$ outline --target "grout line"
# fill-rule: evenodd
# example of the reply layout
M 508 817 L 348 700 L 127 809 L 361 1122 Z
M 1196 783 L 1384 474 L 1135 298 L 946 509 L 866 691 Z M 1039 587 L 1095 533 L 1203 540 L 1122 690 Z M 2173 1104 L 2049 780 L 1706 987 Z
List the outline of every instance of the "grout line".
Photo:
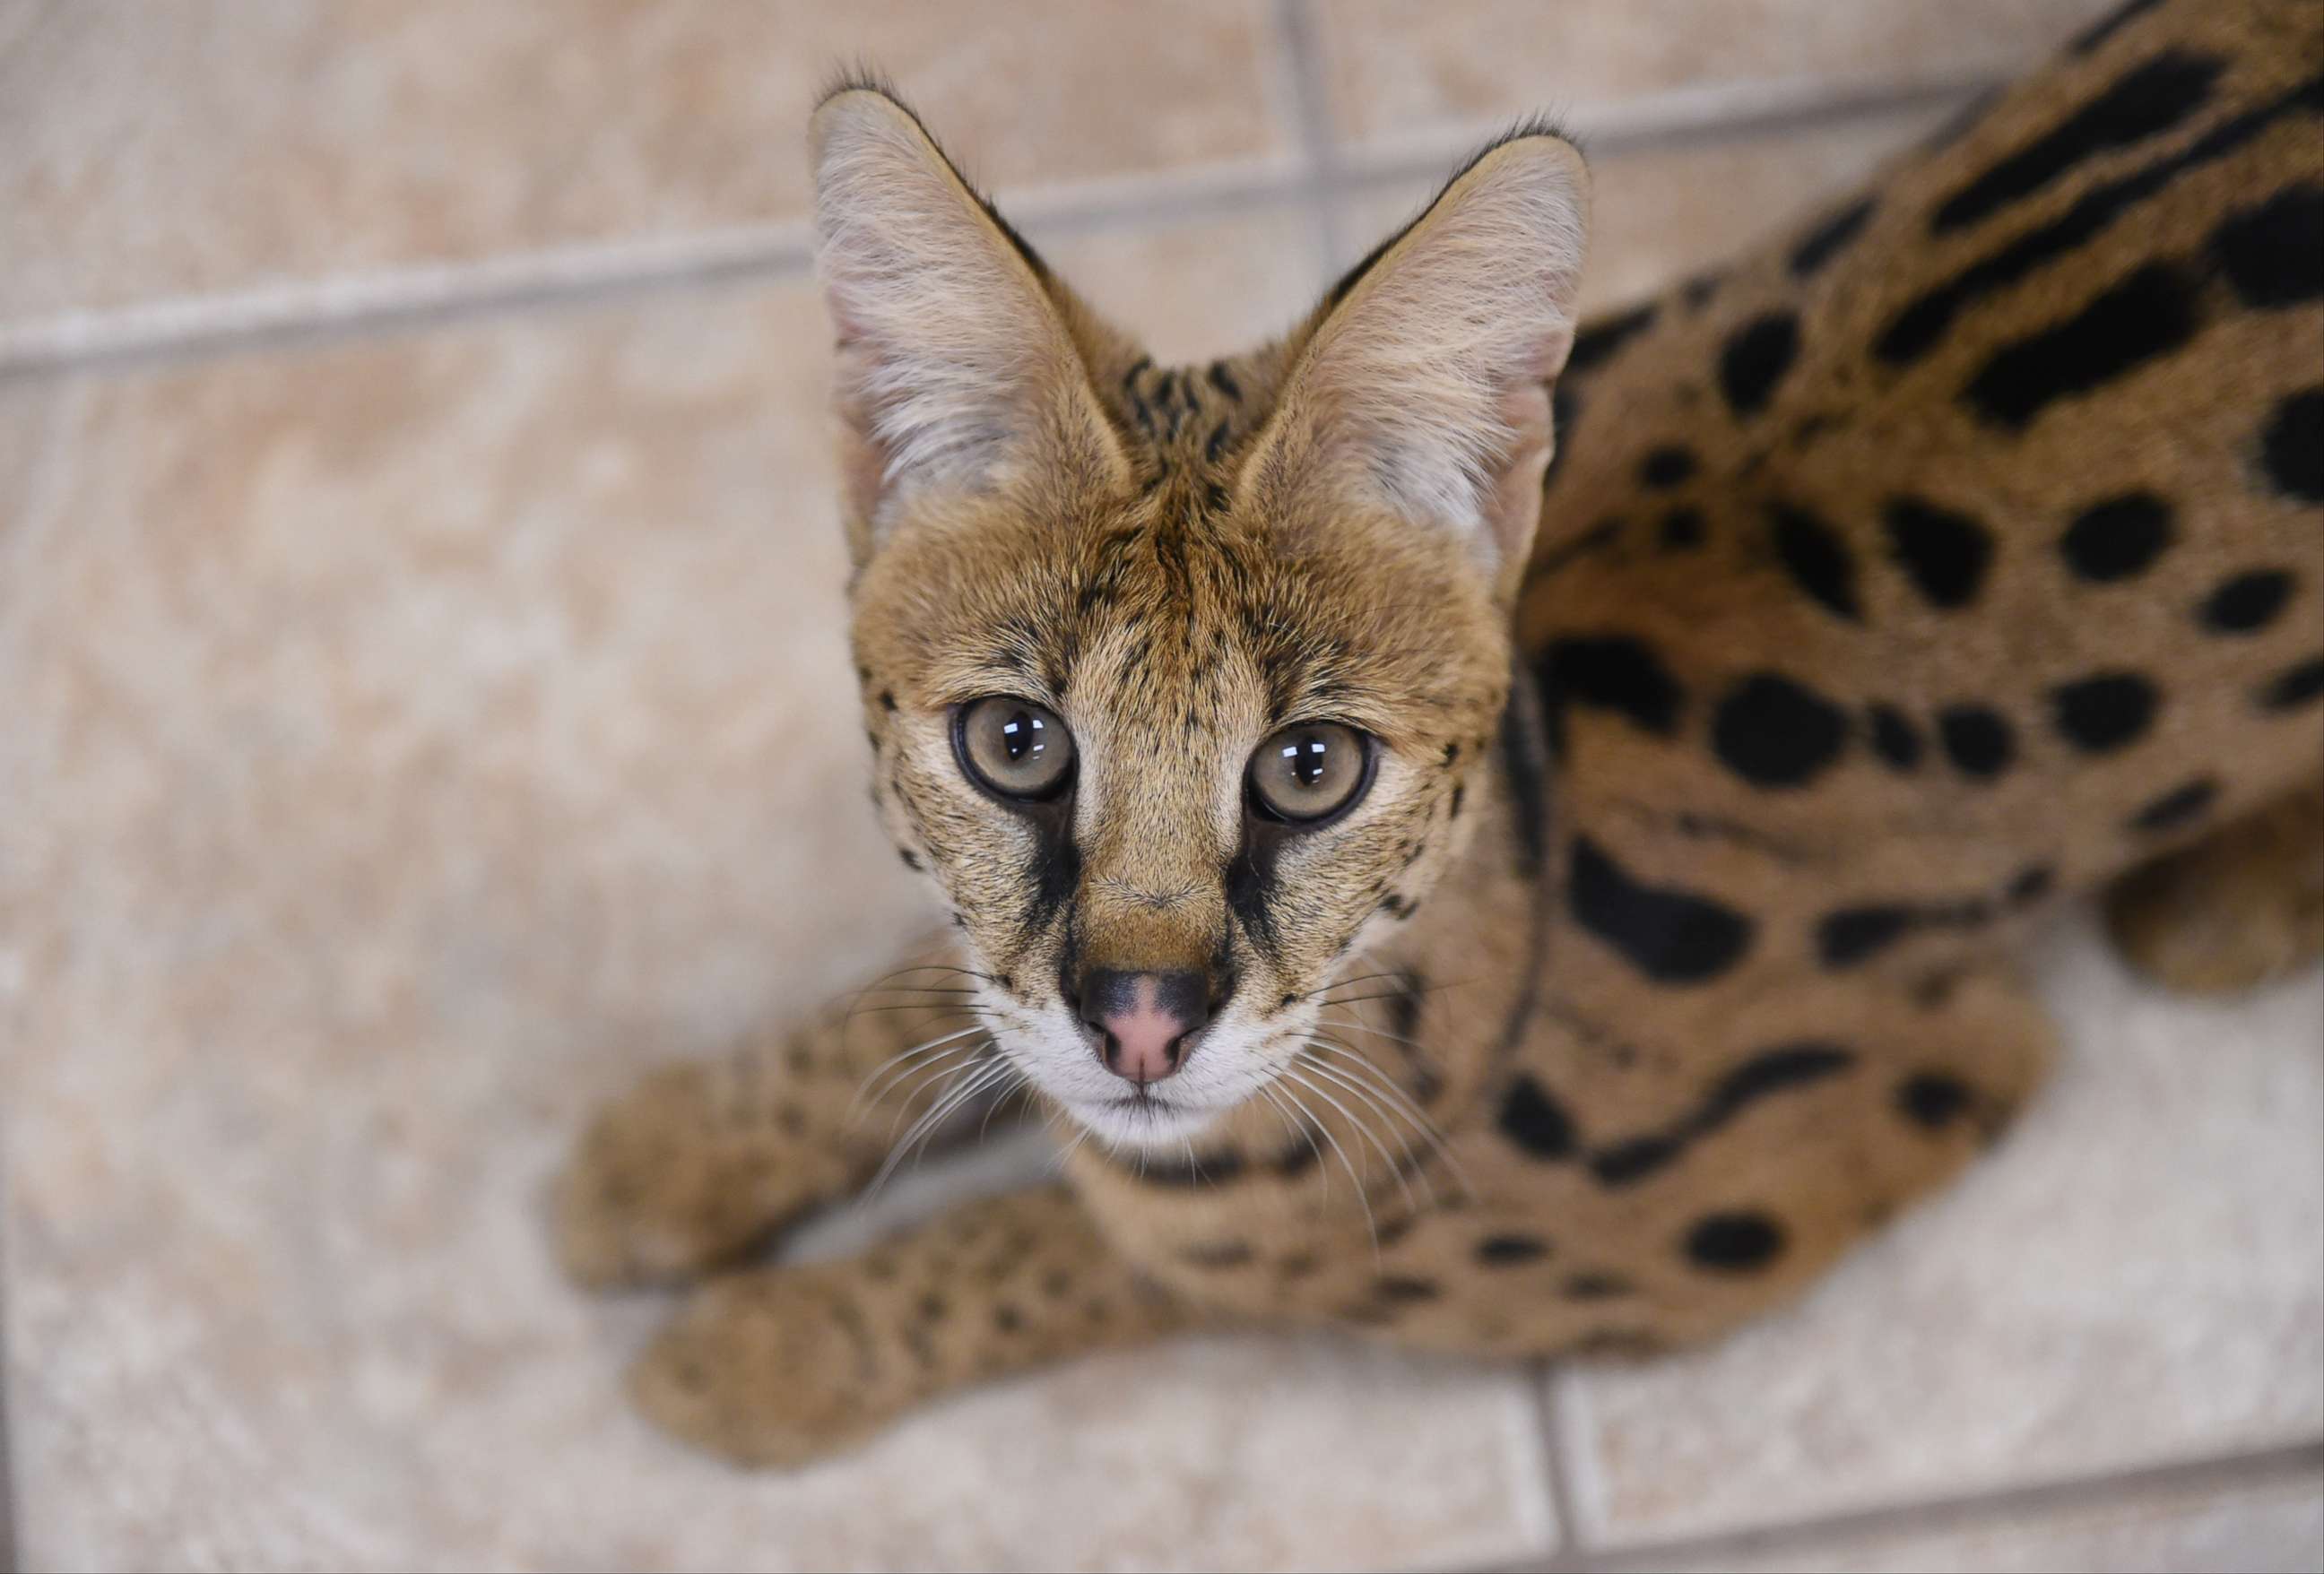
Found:
M 11 1234 L 5 1125 L 0 1125 L 0 1574 L 14 1574 L 21 1567 L 16 1535 L 17 1497 L 10 1449 L 10 1370 L 8 1363 L 6 1265 L 8 1239 Z
M 2324 1468 L 2324 1439 L 2204 1459 L 2139 1468 L 2097 1477 L 2049 1482 L 1832 1514 L 1790 1522 L 1614 1547 L 1569 1547 L 1547 1562 L 1533 1560 L 1496 1564 L 1470 1574 L 1641 1574 L 1682 1561 L 1715 1564 L 1749 1557 L 1800 1552 L 1868 1534 L 1909 1537 L 2049 1514 L 2100 1508 L 2164 1492 L 2201 1493 L 2283 1483 L 2313 1482 Z
M 0 384 L 81 365 L 112 366 L 464 320 L 482 314 L 572 302 L 602 302 L 684 285 L 795 278 L 811 267 L 811 228 L 806 218 L 506 253 L 470 261 L 389 268 L 108 308 L 70 310 L 0 327 Z M 1311 206 L 1327 277 L 1339 260 L 1338 198 L 1443 171 L 1491 127 L 1434 131 L 1342 159 L 1326 119 L 1307 0 L 1276 0 L 1301 150 L 1297 155 L 1056 185 L 1004 198 L 1012 218 L 1056 235 L 1115 226 L 1139 227 L 1247 213 L 1293 200 Z M 1861 85 L 1812 94 L 1811 84 L 1784 83 L 1656 97 L 1581 127 L 1593 152 L 1609 154 L 1825 126 L 1872 114 L 1946 103 L 1990 82 L 1980 78 L 1898 89 Z
M 1283 87 L 1292 110 L 1296 143 L 1310 178 L 1304 197 L 1309 207 L 1317 255 L 1315 272 L 1323 289 L 1341 265 L 1342 242 L 1336 196 L 1340 181 L 1337 143 L 1331 128 L 1320 56 L 1316 48 L 1313 16 L 1306 0 L 1276 0 L 1275 21 L 1284 64 Z
M 1655 96 L 1642 112 L 1572 117 L 1567 126 L 1593 160 L 1840 127 L 1865 118 L 1950 106 L 1996 87 L 2004 78 L 1966 76 L 1900 87 L 1869 83 L 1844 84 L 1835 92 L 1828 81 L 1816 92 L 1806 82 L 1783 81 Z M 1507 117 L 1467 123 L 1365 144 L 1349 161 L 1333 165 L 1341 194 L 1352 194 L 1443 173 L 1508 126 Z

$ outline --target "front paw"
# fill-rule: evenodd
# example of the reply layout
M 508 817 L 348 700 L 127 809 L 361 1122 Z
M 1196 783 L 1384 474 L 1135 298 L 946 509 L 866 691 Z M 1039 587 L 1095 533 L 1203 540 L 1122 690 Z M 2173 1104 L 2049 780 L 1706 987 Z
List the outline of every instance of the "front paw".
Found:
M 641 1284 L 696 1275 L 751 1251 L 802 1205 L 807 1155 L 784 1161 L 781 1142 L 720 1100 L 711 1068 L 689 1064 L 667 1067 L 598 1114 L 556 1184 L 552 1212 L 556 1249 L 567 1275 L 592 1287 Z
M 914 1401 L 918 1390 L 905 1379 L 900 1350 L 883 1350 L 862 1306 L 851 1293 L 817 1270 L 776 1268 L 722 1279 L 697 1291 L 634 1365 L 630 1377 L 632 1397 L 650 1420 L 682 1441 L 749 1467 L 797 1468 L 850 1448 L 879 1430 Z

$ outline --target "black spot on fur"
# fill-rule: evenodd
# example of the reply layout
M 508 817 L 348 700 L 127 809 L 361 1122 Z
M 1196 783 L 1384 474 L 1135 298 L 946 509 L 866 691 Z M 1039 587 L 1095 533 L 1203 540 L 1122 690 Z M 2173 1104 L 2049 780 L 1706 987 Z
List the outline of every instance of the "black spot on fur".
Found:
M 1528 879 L 1538 878 L 1546 863 L 1548 851 L 1549 814 L 1544 740 L 1524 686 L 1527 679 L 1521 669 L 1502 715 L 1498 754 L 1505 788 L 1509 794 L 1512 817 L 1518 842 L 1517 872 Z
M 1604 1186 L 1616 1187 L 1629 1184 L 1671 1164 L 1683 1149 L 1683 1139 L 1674 1135 L 1657 1133 L 1624 1140 L 1592 1153 L 1589 1161 L 1592 1174 Z
M 1023 1325 L 1022 1314 L 1017 1307 L 1008 1302 L 995 1304 L 992 1313 L 992 1319 L 995 1329 L 1004 1334 L 1019 1332 Z
M 1798 354 L 1800 333 L 1796 314 L 1780 310 L 1757 317 L 1736 329 L 1722 346 L 1717 373 L 1722 394 L 1738 419 L 1753 416 L 1766 405 L 1778 383 L 1789 370 Z
M 1142 1163 L 1124 1162 L 1120 1172 L 1157 1187 L 1178 1189 L 1230 1183 L 1240 1178 L 1247 1167 L 1246 1161 L 1239 1150 L 1229 1148 L 1188 1156 L 1154 1159 Z
M 2262 710 L 2272 712 L 2286 712 L 2312 702 L 2324 693 L 2324 656 L 2303 661 L 2282 672 L 2262 686 L 2255 697 Z
M 1719 1272 L 1751 1272 L 1764 1269 L 1779 1256 L 1786 1244 L 1784 1229 L 1775 1220 L 1759 1211 L 1717 1212 L 1700 1219 L 1687 1232 L 1683 1245 L 1686 1255 L 1698 1267 Z
M 1705 535 L 1705 520 L 1698 510 L 1689 507 L 1680 507 L 1672 510 L 1663 517 L 1659 529 L 1660 543 L 1665 550 L 1690 550 L 1701 545 Z
M 2262 437 L 2263 458 L 2266 473 L 2277 491 L 2308 502 L 2324 502 L 2324 385 L 2292 395 L 2278 404 Z
M 2037 191 L 2087 159 L 2161 134 L 2185 120 L 2207 103 L 2224 61 L 2172 51 L 2140 64 L 2060 124 L 1963 186 L 1940 205 L 1932 218 L 1932 231 L 1941 234 L 1975 223 Z
M 909 850 L 899 849 L 899 857 L 906 868 L 916 872 L 922 870 L 923 865 L 920 860 Z
M 2252 141 L 2284 114 L 2312 110 L 2324 101 L 2324 78 L 2319 78 L 2215 126 L 2185 149 L 2086 191 L 2060 216 L 2028 230 L 1918 298 L 1897 314 L 1876 342 L 1875 354 L 1892 365 L 1905 364 L 1931 351 L 1962 311 L 2090 241 L 2138 203 L 2157 193 L 2185 171 L 2222 159 Z
M 1667 445 L 1650 450 L 1640 462 L 1638 473 L 1640 483 L 1650 488 L 1668 488 L 1681 484 L 1697 473 L 1698 462 L 1692 451 L 1682 446 Z
M 1548 1243 L 1536 1237 L 1518 1234 L 1500 1234 L 1485 1238 L 1478 1243 L 1475 1253 L 1477 1259 L 1487 1266 L 1514 1266 L 1539 1260 L 1550 1255 Z
M 2099 753 L 2124 748 L 2146 732 L 2161 701 L 2153 683 L 2135 673 L 2114 672 L 2095 675 L 2058 687 L 2052 694 L 2053 718 L 2060 732 L 2068 741 L 2084 752 Z
M 1835 213 L 1815 227 L 1794 246 L 1787 261 L 1795 278 L 1806 279 L 1820 270 L 1859 233 L 1876 208 L 1876 198 L 1868 196 Z
M 2221 583 L 2206 600 L 2198 612 L 2202 622 L 2214 632 L 2236 635 L 2257 631 L 2273 622 L 2288 601 L 2293 585 L 2292 576 L 2283 570 L 2250 570 Z
M 1194 1266 L 1209 1269 L 1222 1269 L 1248 1265 L 1253 1255 L 1250 1246 L 1240 1240 L 1196 1245 L 1185 1249 L 1180 1255 L 1183 1260 Z
M 1534 1159 L 1554 1162 L 1573 1157 L 1577 1142 L 1574 1126 L 1563 1107 L 1528 1075 L 1520 1075 L 1512 1082 L 1497 1119 L 1500 1131 Z
M 1672 888 L 1658 888 L 1634 879 L 1588 838 L 1574 840 L 1567 897 L 1574 919 L 1648 978 L 1671 985 L 1698 984 L 1735 965 L 1749 945 L 1753 931 L 1752 920 L 1720 903 Z
M 2209 777 L 2192 780 L 2153 800 L 2131 817 L 2127 828 L 2135 833 L 2152 834 L 2180 829 L 2200 815 L 2216 802 L 2219 792 L 2218 783 Z
M 1975 1100 L 1967 1084 L 1948 1073 L 1923 1071 L 1905 1079 L 1896 1089 L 1897 1108 L 1909 1120 L 1928 1129 L 1942 1129 L 1968 1110 Z
M 1627 1280 L 1616 1275 L 1598 1273 L 1580 1273 L 1568 1276 L 1561 1284 L 1561 1293 L 1567 1298 L 1579 1301 L 1590 1301 L 1614 1298 L 1632 1293 L 1635 1287 Z
M 1441 1294 L 1441 1288 L 1434 1281 L 1414 1276 L 1396 1275 L 1383 1275 L 1375 1281 L 1373 1292 L 1381 1301 L 1392 1303 L 1409 1303 L 1437 1299 Z
M 1544 475 L 1545 489 L 1554 482 L 1571 446 L 1574 425 L 1582 412 L 1582 401 L 1566 382 L 1561 380 L 1553 389 L 1551 398 L 1553 447 Z
M 1923 754 L 1924 744 L 1917 729 L 1900 710 L 1887 704 L 1873 704 L 1868 711 L 1872 748 L 1886 765 L 1901 772 L 1916 769 Z
M 1963 397 L 1988 423 L 2021 430 L 2053 402 L 2089 391 L 2190 341 L 2198 327 L 2195 290 L 2187 276 L 2171 265 L 2151 262 L 2095 299 L 2071 318 L 2006 345 L 1993 354 L 1963 391 Z
M 2036 865 L 2026 868 L 2013 879 L 2006 889 L 2006 898 L 2012 907 L 2024 907 L 2037 902 L 2049 894 L 2055 883 L 2055 871 L 2048 867 Z
M 1838 910 L 1823 917 L 1817 925 L 1816 938 L 1819 955 L 1824 966 L 1837 971 L 1857 966 L 1906 935 L 1917 921 L 1913 910 L 1896 905 L 1875 905 Z
M 1856 564 L 1843 539 L 1824 521 L 1808 510 L 1779 504 L 1772 510 L 1775 550 L 1793 579 L 1810 596 L 1836 615 L 1852 621 L 1862 621 L 1856 587 Z
M 2224 221 L 2212 236 L 2211 248 L 2228 281 L 2245 304 L 2259 309 L 2292 306 L 2324 296 L 2324 187 L 2310 184 L 2289 188 Z
M 898 708 L 898 704 L 891 690 L 883 689 L 879 695 L 879 701 L 884 711 L 894 713 Z
M 1566 363 L 1568 373 L 1585 372 L 1609 360 L 1622 345 L 1652 326 L 1657 308 L 1651 301 L 1608 318 L 1598 319 L 1583 327 L 1576 335 Z
M 1675 731 L 1683 695 L 1678 685 L 1649 646 L 1621 635 L 1558 640 L 1545 652 L 1539 669 L 1545 704 L 1552 713 L 1561 715 L 1568 706 L 1578 704 L 1612 711 L 1646 731 L 1667 737 Z
M 1592 1174 L 1603 1185 L 1618 1186 L 1633 1183 L 1674 1162 L 1690 1145 L 1720 1129 L 1757 1100 L 1838 1074 L 1855 1062 L 1852 1052 L 1833 1045 L 1810 1041 L 1780 1045 L 1757 1054 L 1734 1067 L 1711 1088 L 1696 1109 L 1661 1130 L 1626 1139 L 1593 1153 L 1589 1161 Z
M 1840 708 L 1797 682 L 1776 673 L 1760 672 L 1745 677 L 1718 703 L 1711 738 L 1717 756 L 1728 768 L 1758 787 L 1787 788 L 1803 786 L 1828 769 L 1841 754 L 1849 731 L 1847 715 Z
M 1936 716 L 1941 744 L 1956 769 L 1971 779 L 1988 780 L 2005 771 L 2015 759 L 2015 733 L 2005 717 L 1987 706 L 1970 704 L 1948 706 Z
M 2100 583 L 2116 581 L 2144 572 L 2170 543 L 2173 533 L 2172 510 L 2163 500 L 2150 493 L 2134 492 L 2109 498 L 2088 507 L 2075 518 L 2060 541 L 2060 548 L 2071 570 L 2081 579 Z
M 1892 554 L 1925 600 L 1941 609 L 1959 609 L 1973 601 L 1981 587 L 1994 554 L 1993 536 L 1980 522 L 1966 515 L 1909 496 L 1890 499 L 1882 514 Z

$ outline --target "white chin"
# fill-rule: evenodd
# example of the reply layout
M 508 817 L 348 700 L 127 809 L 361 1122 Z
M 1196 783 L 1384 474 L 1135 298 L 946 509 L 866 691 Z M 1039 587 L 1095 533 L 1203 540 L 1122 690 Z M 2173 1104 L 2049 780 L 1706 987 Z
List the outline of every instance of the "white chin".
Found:
M 1117 1147 L 1149 1151 L 1176 1150 L 1210 1126 L 1219 1111 L 1207 1109 L 1193 1109 L 1153 1098 L 1102 1102 L 1074 1101 L 1066 1104 L 1067 1111 L 1093 1135 Z

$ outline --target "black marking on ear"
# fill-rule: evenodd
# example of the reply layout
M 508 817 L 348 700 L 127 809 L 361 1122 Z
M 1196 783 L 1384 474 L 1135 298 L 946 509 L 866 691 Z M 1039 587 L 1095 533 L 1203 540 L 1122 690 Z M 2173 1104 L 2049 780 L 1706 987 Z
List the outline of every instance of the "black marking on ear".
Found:
M 1897 1109 L 1908 1120 L 1930 1131 L 1946 1128 L 1973 1107 L 1976 1098 L 1967 1084 L 1951 1073 L 1923 1070 L 1900 1082 L 1895 1095 Z
M 1665 550 L 1685 550 L 1700 547 L 1705 536 L 1705 520 L 1700 511 L 1691 507 L 1679 507 L 1672 510 L 1663 517 L 1659 531 L 1659 540 Z
M 1933 607 L 1953 611 L 1972 603 L 1981 588 L 1994 554 L 1993 536 L 1984 525 L 1969 516 L 1914 497 L 1893 497 L 1883 509 L 1883 520 L 1893 555 L 1923 598 Z
M 1650 980 L 1675 986 L 1702 983 L 1732 967 L 1750 946 L 1755 925 L 1748 917 L 1716 901 L 1674 888 L 1656 887 L 1634 879 L 1593 842 L 1580 836 L 1573 841 L 1567 893 L 1568 907 L 1578 923 Z
M 2295 393 L 2278 403 L 2262 437 L 2262 456 L 2265 472 L 2277 491 L 2307 502 L 2324 502 L 2324 385 Z
M 1841 755 L 1849 731 L 1846 713 L 1821 695 L 1780 673 L 1758 672 L 1745 677 L 1719 703 L 1712 721 L 1711 744 L 1720 760 L 1742 778 L 1764 789 L 1785 789 L 1803 787 L 1830 768 Z
M 1718 373 L 1721 392 L 1738 420 L 1752 416 L 1766 405 L 1778 383 L 1797 358 L 1800 330 L 1797 315 L 1789 311 L 1775 311 L 1757 317 L 1737 328 L 1725 342 L 1720 355 Z
M 1651 327 L 1659 310 L 1655 302 L 1648 301 L 1611 317 L 1597 318 L 1582 326 L 1576 335 L 1564 368 L 1569 375 L 1585 373 L 1609 360 L 1625 343 Z
M 1956 190 L 1934 211 L 1932 233 L 1941 234 L 1970 225 L 2036 193 L 2078 164 L 2100 154 L 2126 147 L 2170 131 L 2208 103 L 2225 61 L 2172 50 L 2139 64 L 2063 121 Z
M 2078 56 L 2091 53 L 2129 23 L 2161 4 L 2163 0 L 2126 0 L 2123 4 L 2075 36 L 2067 46 L 2068 51 Z
M 2066 741 L 2085 753 L 2107 753 L 2133 743 L 2147 731 L 2160 704 L 2160 694 L 2151 680 L 2133 672 L 2099 673 L 2057 687 L 2051 695 L 2055 724 Z
M 2144 572 L 2170 544 L 2175 532 L 2172 505 L 2150 492 L 2131 492 L 2105 499 L 2086 508 L 2072 521 L 2060 541 L 2060 549 L 2075 575 L 2096 584 L 2117 581 Z
M 1650 488 L 1665 489 L 1682 484 L 1697 472 L 1698 462 L 1693 451 L 1682 445 L 1670 444 L 1655 447 L 1644 456 L 1638 466 L 1638 477 L 1641 484 Z
M 1723 1273 L 1759 1272 L 1771 1265 L 1782 1253 L 1787 1241 L 1784 1229 L 1775 1219 L 1756 1210 L 1712 1213 L 1698 1220 L 1688 1230 L 1683 1240 L 1684 1254 L 1699 1268 Z
M 2072 318 L 2006 345 L 1994 354 L 1963 389 L 1962 397 L 1987 423 L 2021 431 L 2053 402 L 2088 392 L 2190 342 L 2199 326 L 2195 288 L 2186 274 L 2168 263 L 2148 263 L 2093 299 Z
M 1891 769 L 1907 773 L 1918 767 L 1925 747 L 1919 732 L 1899 708 L 1885 703 L 1876 703 L 1868 707 L 1868 714 L 1870 729 L 1870 741 L 1874 750 Z
M 1819 271 L 1859 233 L 1877 207 L 1877 198 L 1868 195 L 1834 213 L 1813 228 L 1794 246 L 1787 261 L 1794 277 L 1804 280 Z
M 1498 1267 L 1517 1266 L 1541 1260 L 1551 1255 L 1550 1244 L 1536 1237 L 1512 1233 L 1489 1236 L 1479 1241 L 1475 1249 L 1475 1257 L 1482 1265 Z
M 1545 706 L 1558 727 L 1568 706 L 1582 705 L 1610 711 L 1623 716 L 1642 730 L 1665 738 L 1674 733 L 1684 695 L 1652 649 L 1638 640 L 1615 634 L 1559 640 L 1549 646 L 1536 667 Z
M 1551 1163 L 1572 1158 L 1578 1151 L 1578 1137 L 1570 1114 L 1531 1075 L 1521 1073 L 1510 1083 L 1496 1121 L 1503 1135 L 1535 1159 Z
M 1231 401 L 1240 402 L 1242 397 L 1240 387 L 1231 374 L 1223 360 L 1213 360 L 1208 366 L 1207 377 L 1212 385 Z
M 2223 635 L 2245 635 L 2263 630 L 2275 620 L 2290 598 L 2294 582 L 2291 573 L 2277 569 L 2259 569 L 2241 573 L 2221 583 L 2203 602 L 2197 615 L 2209 631 Z
M 2324 188 L 2312 183 L 2286 188 L 2255 207 L 2240 211 L 2221 223 L 2211 237 L 2210 248 L 2236 294 L 2247 307 L 2264 309 L 2292 306 L 2324 296 Z
M 1902 365 L 1931 351 L 1962 311 L 2092 239 L 2134 206 L 2158 192 L 2183 172 L 2225 157 L 2258 136 L 2265 128 L 2288 113 L 2324 106 L 2324 77 L 2317 77 L 2281 97 L 2215 126 L 2187 149 L 2088 190 L 2059 216 L 2030 230 L 1912 301 L 1893 318 L 1875 344 L 1875 354 L 1886 364 Z
M 2275 713 L 2290 712 L 2324 696 L 2324 657 L 2318 657 L 2296 664 L 2270 679 L 2256 691 L 2255 700 L 2262 710 Z
M 2155 834 L 2179 830 L 2204 814 L 2217 801 L 2220 789 L 2216 778 L 2197 778 L 2153 799 L 2130 817 L 2126 828 L 2139 834 Z
M 1989 707 L 1974 704 L 1959 704 L 1943 708 L 1936 716 L 1940 740 L 1948 758 L 1960 773 L 1974 780 L 1989 781 L 2007 769 L 2016 756 L 2014 732 L 2005 716 Z
M 1849 1049 L 1818 1041 L 1803 1041 L 1766 1049 L 1735 1066 L 1714 1084 L 1696 1109 L 1663 1129 L 1623 1140 L 1592 1153 L 1588 1164 L 1600 1183 L 1613 1187 L 1634 1183 L 1675 1162 L 1691 1145 L 1727 1126 L 1752 1103 L 1778 1093 L 1826 1080 L 1852 1067 L 1856 1057 Z
M 1823 520 L 1804 508 L 1777 503 L 1771 508 L 1775 548 L 1790 576 L 1810 597 L 1839 617 L 1860 622 L 1863 616 L 1857 592 L 1855 559 L 1842 538 Z

